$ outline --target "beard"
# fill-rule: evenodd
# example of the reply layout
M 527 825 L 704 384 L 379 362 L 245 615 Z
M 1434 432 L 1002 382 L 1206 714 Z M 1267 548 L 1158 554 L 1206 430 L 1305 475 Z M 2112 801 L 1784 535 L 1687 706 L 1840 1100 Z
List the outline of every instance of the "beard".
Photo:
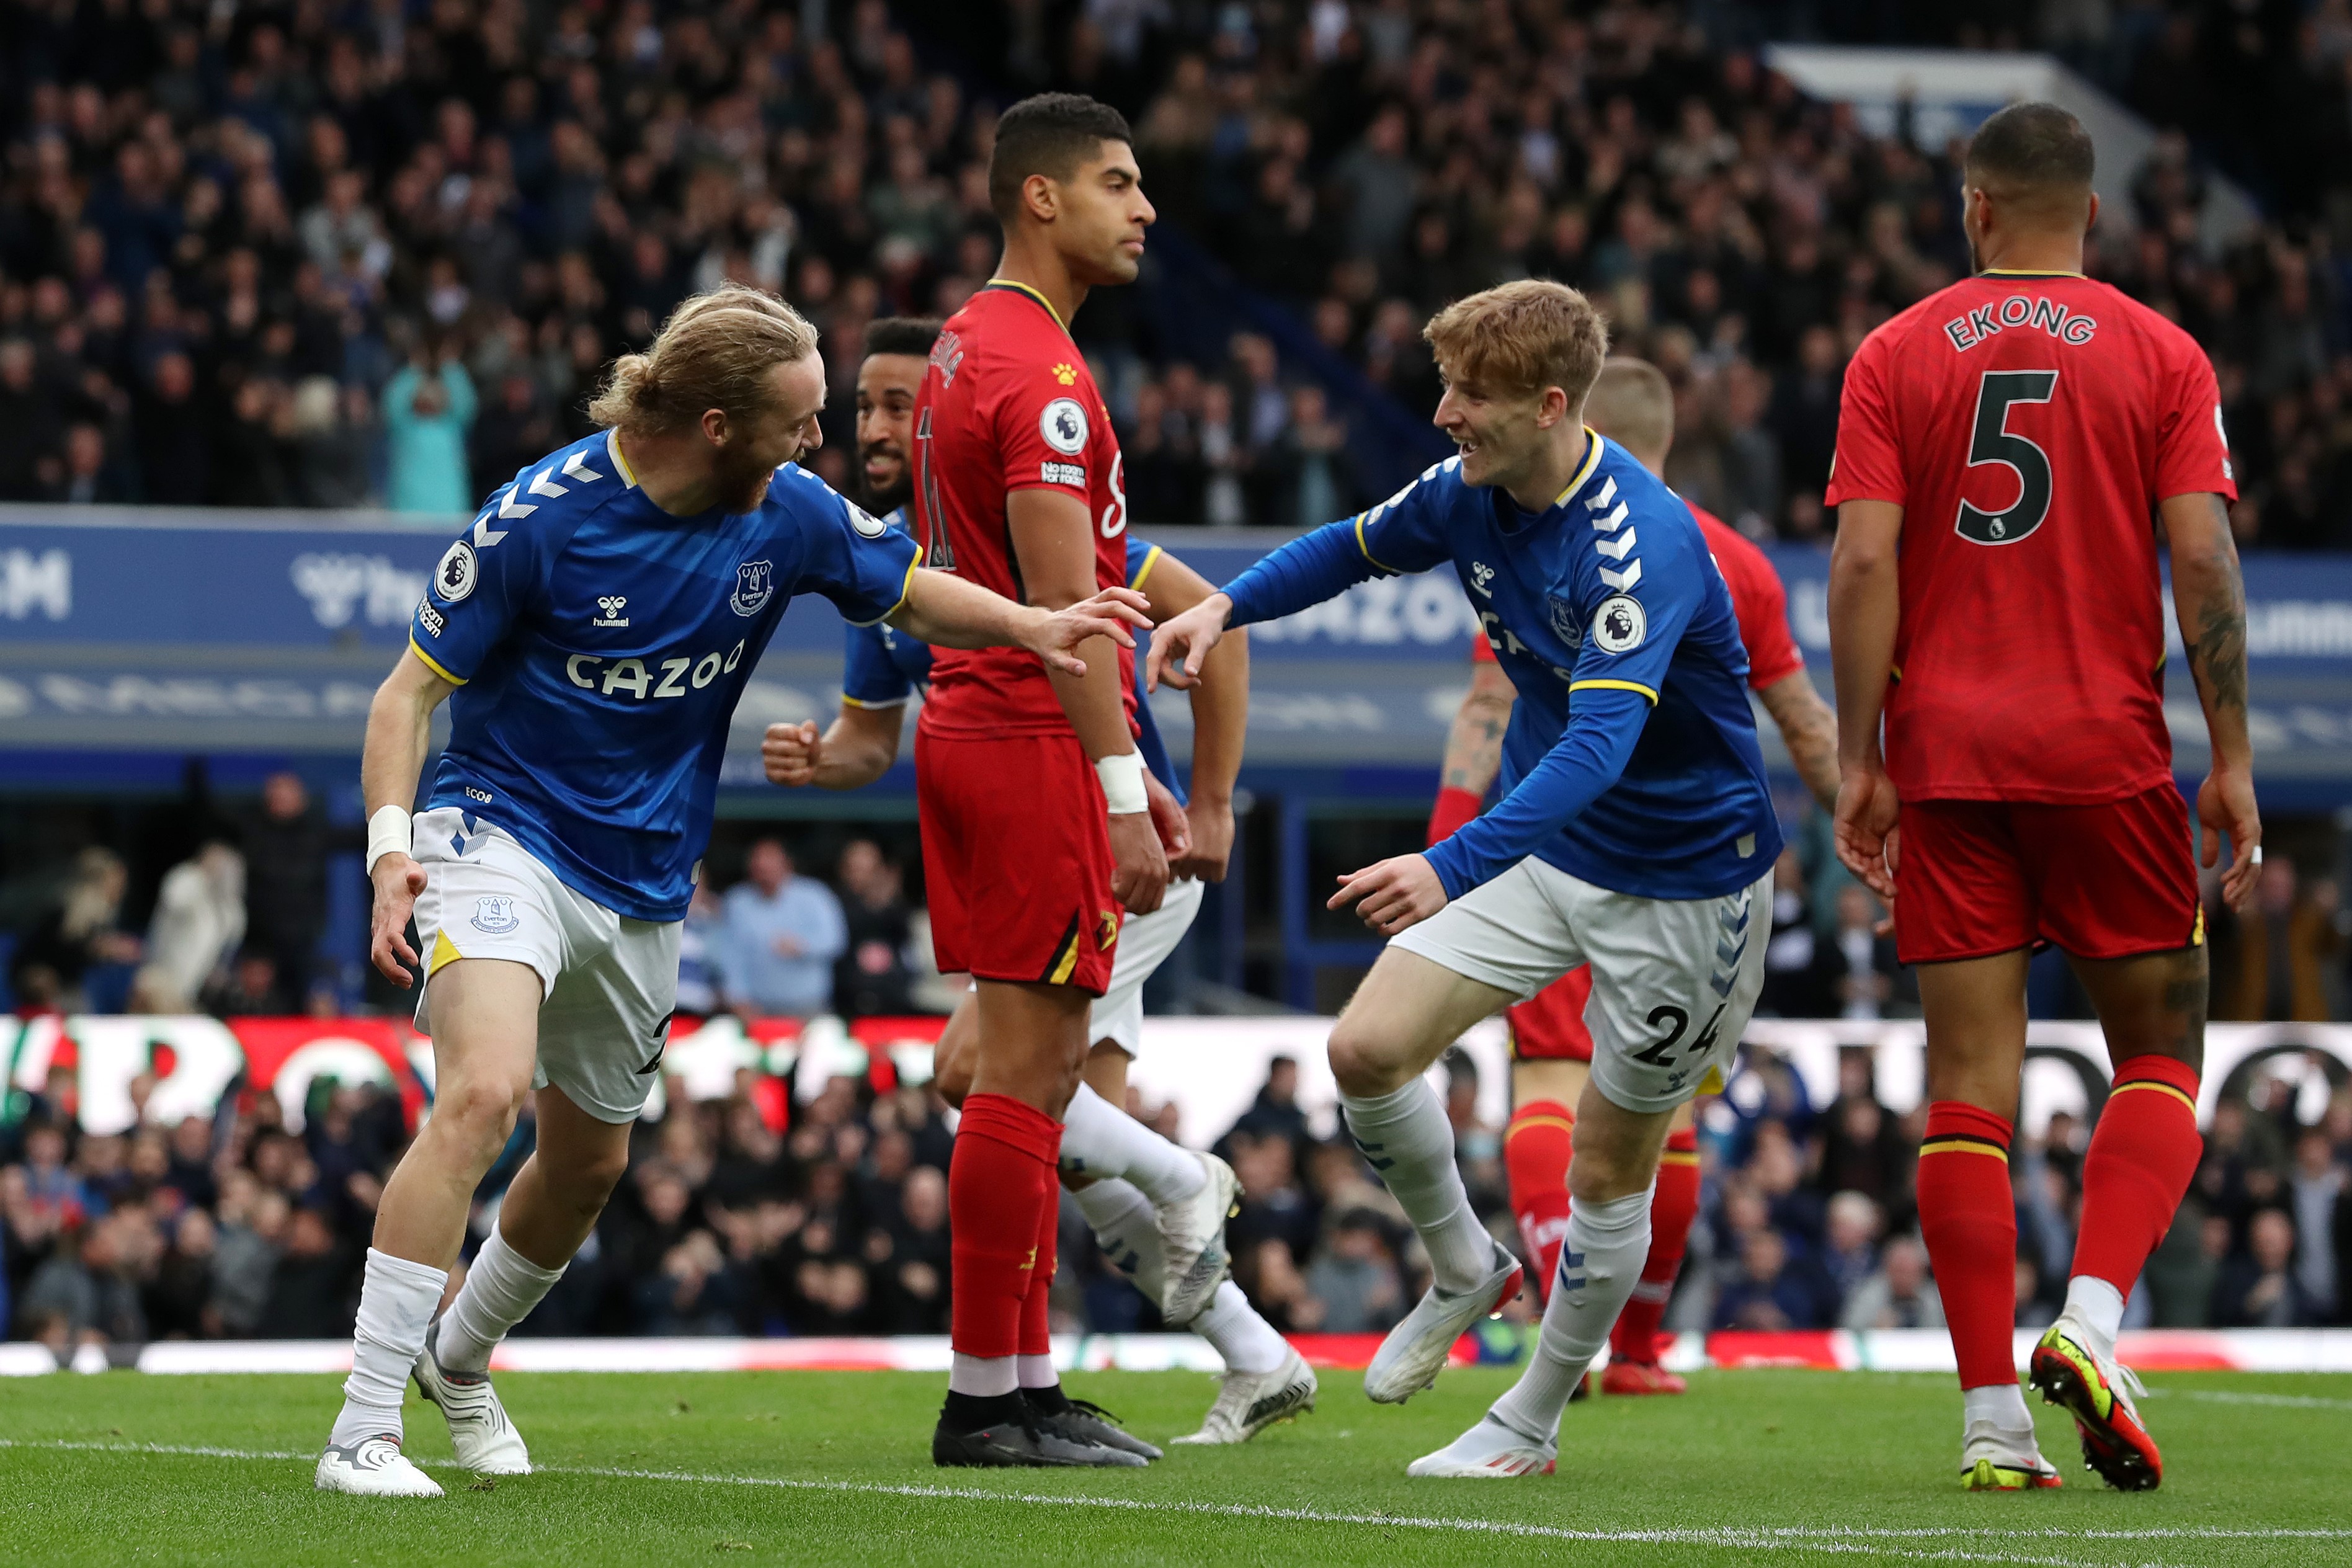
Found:
M 722 446 L 716 456 L 712 482 L 720 498 L 722 506 L 729 514 L 744 514 L 756 509 L 762 500 L 774 470 L 760 455 L 731 441 Z

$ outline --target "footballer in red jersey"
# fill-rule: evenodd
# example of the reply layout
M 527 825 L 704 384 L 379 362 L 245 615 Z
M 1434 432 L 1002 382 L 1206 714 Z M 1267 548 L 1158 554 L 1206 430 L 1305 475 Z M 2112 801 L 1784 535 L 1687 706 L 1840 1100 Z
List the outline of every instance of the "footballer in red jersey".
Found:
M 1843 773 L 1836 832 L 1841 858 L 1892 900 L 1899 955 L 1916 965 L 1927 1035 L 1929 1114 L 1916 1176 L 1921 1221 L 1957 1352 L 1964 1396 L 1963 1481 L 1979 1490 L 2058 1485 L 2038 1449 L 2012 1363 L 2015 1219 L 2007 1161 L 2025 1043 L 2027 962 L 2042 945 L 2063 950 L 2095 1003 L 2114 1063 L 2114 1082 L 2084 1161 L 2084 1211 L 2064 1310 L 2032 1353 L 2032 1385 L 2074 1415 L 2089 1468 L 2125 1490 L 2156 1487 L 2162 1464 L 2113 1356 L 2125 1301 L 2200 1158 L 2195 1111 L 2209 981 L 2196 866 L 2231 844 L 2222 892 L 2234 907 L 2250 894 L 2261 843 L 2247 729 L 2244 600 L 2225 505 L 2236 494 L 2210 363 L 2180 327 L 2082 272 L 2084 233 L 2096 216 L 2092 140 L 2064 110 L 2025 102 L 1988 119 L 1964 161 L 1964 225 L 1980 272 L 1914 305 L 1871 333 L 1847 369 L 1829 502 L 1841 509 L 1829 595 Z M 2201 858 L 2177 786 L 2163 706 L 2166 654 L 2159 553 L 2169 548 L 2174 602 L 2212 748 L 2211 770 L 2198 796 Z
M 1593 1043 L 1583 1015 L 1592 987 L 1590 968 L 1580 966 L 1507 1013 L 1513 1057 L 1514 1115 L 1504 1140 L 1509 1194 L 1540 1297 L 1548 1296 L 1570 1208 L 1566 1181 L 1578 1100 L 1589 1074 Z M 1785 589 L 1761 549 L 1695 504 L 1691 510 L 1726 580 L 1750 665 L 1748 683 L 1774 718 L 1798 771 L 1825 810 L 1833 805 L 1837 787 L 1834 717 L 1813 686 L 1788 623 Z M 1639 1285 L 1617 1322 L 1601 1385 L 1612 1394 L 1680 1393 L 1684 1380 L 1658 1366 L 1659 1327 L 1697 1210 L 1700 1181 L 1692 1106 L 1685 1104 L 1674 1117 L 1653 1203 L 1651 1250 Z M 1501 740 L 1516 694 L 1483 637 L 1473 644 L 1474 680 L 1448 737 L 1441 794 L 1428 830 L 1433 845 L 1476 815 L 1499 764 Z M 1675 434 L 1673 390 L 1662 372 L 1644 361 L 1619 356 L 1606 361 L 1584 409 L 1590 427 L 1622 445 L 1646 468 L 1661 474 Z
M 975 1060 L 950 1172 L 952 1367 L 932 1450 L 935 1463 L 952 1466 L 1139 1465 L 1160 1455 L 1061 1389 L 1049 1355 L 1047 1299 L 1055 1267 L 1063 1116 L 1087 1054 L 1089 1005 L 1108 985 L 1123 914 L 1159 909 L 1170 870 L 1149 806 L 1135 733 L 1131 655 L 1104 637 L 1083 648 L 1084 676 L 1048 671 L 1040 661 L 938 647 L 915 744 L 919 805 L 934 946 L 940 969 L 971 973 L 977 994 Z M 1109 416 L 1067 325 L 1091 288 L 1132 282 L 1152 219 L 1124 117 L 1091 98 L 1048 93 L 1013 105 L 997 122 L 989 175 L 990 199 L 1005 234 L 999 273 L 944 325 L 930 353 L 914 409 L 912 532 L 928 563 L 1020 601 L 1056 607 L 1126 582 L 1126 511 Z M 1169 1270 L 1222 1269 L 1227 1180 L 1208 1184 L 1181 1236 L 1161 1229 Z

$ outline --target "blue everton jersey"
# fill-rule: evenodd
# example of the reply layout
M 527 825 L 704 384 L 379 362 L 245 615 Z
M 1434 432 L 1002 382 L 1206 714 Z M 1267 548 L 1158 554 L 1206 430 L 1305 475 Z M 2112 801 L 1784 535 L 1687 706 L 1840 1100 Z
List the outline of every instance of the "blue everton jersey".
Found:
M 1728 590 L 1686 505 L 1621 447 L 1592 434 L 1579 474 L 1540 515 L 1524 512 L 1506 491 L 1463 482 L 1457 457 L 1434 466 L 1380 506 L 1285 546 L 1227 589 L 1236 599 L 1235 622 L 1285 612 L 1333 581 L 1453 564 L 1518 697 L 1505 740 L 1498 805 L 1428 853 L 1451 897 L 1490 879 L 1529 852 L 1584 881 L 1638 897 L 1677 900 L 1718 897 L 1751 884 L 1772 866 L 1781 844 L 1745 684 L 1748 664 Z
M 760 507 L 748 513 L 674 517 L 647 500 L 611 436 L 602 432 L 549 456 L 499 489 L 442 558 L 411 626 L 411 646 L 425 663 L 459 688 L 450 700 L 452 731 L 427 795 L 428 806 L 457 806 L 508 831 L 567 885 L 627 918 L 668 922 L 684 917 L 712 818 L 716 785 L 735 705 L 792 596 L 819 592 L 855 622 L 877 622 L 902 604 L 916 563 L 914 544 L 792 464 L 778 469 Z
M 898 707 L 929 684 L 932 655 L 929 646 L 883 625 L 853 625 L 848 628 L 843 684 L 844 701 L 858 708 Z M 1181 802 L 1186 798 L 1152 715 L 1144 686 L 1144 653 L 1149 635 L 1139 633 L 1136 660 L 1138 751 L 1150 773 Z M 1140 590 L 1162 551 L 1139 540 L 1130 531 L 1127 540 L 1127 584 Z M 903 506 L 885 520 L 902 531 L 907 521 Z

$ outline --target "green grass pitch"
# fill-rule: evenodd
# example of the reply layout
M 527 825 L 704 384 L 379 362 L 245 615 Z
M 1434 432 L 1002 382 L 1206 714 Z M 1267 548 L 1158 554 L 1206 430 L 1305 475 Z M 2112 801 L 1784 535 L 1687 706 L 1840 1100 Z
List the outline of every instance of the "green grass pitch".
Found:
M 573 1568 L 705 1562 L 950 1564 L 1307 1563 L 1696 1565 L 1869 1562 L 2049 1564 L 2061 1568 L 2352 1563 L 2352 1376 L 2176 1375 L 2155 1378 L 2146 1414 L 2166 1449 L 2168 1479 L 2157 1494 L 2117 1495 L 2081 1470 L 2070 1425 L 2039 1404 L 2043 1449 L 2068 1477 L 2059 1492 L 1969 1497 L 1957 1489 L 1958 1398 L 1950 1377 L 1752 1371 L 1699 1374 L 1683 1398 L 1595 1400 L 1568 1412 L 1559 1476 L 1497 1482 L 1408 1480 L 1404 1463 L 1455 1436 L 1507 1384 L 1507 1372 L 1465 1368 L 1401 1409 L 1370 1405 L 1354 1373 L 1325 1373 L 1319 1410 L 1239 1448 L 1181 1449 L 1144 1472 L 937 1471 L 927 1457 L 941 1378 L 896 1373 L 505 1374 L 499 1387 L 543 1472 L 472 1487 L 454 1468 L 437 1412 L 410 1396 L 410 1449 L 450 1490 L 445 1500 L 371 1500 L 316 1493 L 310 1471 L 339 1390 L 331 1377 L 102 1374 L 0 1380 L 0 1563 L 554 1564 Z M 1078 1373 L 1068 1384 L 1156 1439 L 1192 1428 L 1213 1390 L 1199 1373 Z

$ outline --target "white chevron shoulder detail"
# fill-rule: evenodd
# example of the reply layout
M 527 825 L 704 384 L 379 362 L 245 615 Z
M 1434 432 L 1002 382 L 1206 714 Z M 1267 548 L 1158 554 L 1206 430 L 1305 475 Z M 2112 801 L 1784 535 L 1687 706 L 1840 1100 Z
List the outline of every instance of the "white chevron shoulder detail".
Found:
M 1639 583 L 1642 574 L 1642 563 L 1636 560 L 1628 563 L 1622 573 L 1605 568 L 1599 569 L 1599 576 L 1607 586 L 1621 592 L 1630 590 Z
M 1595 541 L 1595 547 L 1599 553 L 1607 559 L 1622 562 L 1637 544 L 1637 531 L 1628 530 L 1620 537 Z
M 532 480 L 529 488 L 529 493 L 551 498 L 561 497 L 569 494 L 569 487 L 553 482 L 552 477 L 554 470 L 550 468 L 541 470 Z
M 561 471 L 565 478 L 584 483 L 595 482 L 604 476 L 586 467 L 586 457 L 584 452 L 575 451 L 565 461 Z
M 1621 500 L 1607 516 L 1592 519 L 1591 525 L 1594 529 L 1606 532 L 1613 532 L 1623 524 L 1629 515 L 1629 504 Z
M 1585 500 L 1588 510 L 1599 511 L 1608 508 L 1616 498 L 1616 486 L 1613 475 L 1607 478 L 1601 489 L 1594 496 Z

